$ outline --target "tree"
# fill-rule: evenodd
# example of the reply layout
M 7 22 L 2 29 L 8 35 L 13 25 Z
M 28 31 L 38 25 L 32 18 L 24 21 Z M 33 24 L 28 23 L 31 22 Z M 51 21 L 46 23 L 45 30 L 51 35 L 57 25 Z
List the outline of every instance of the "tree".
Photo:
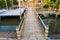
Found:
M 6 7 L 5 6 L 5 1 L 4 0 L 0 0 L 0 8 Z
M 18 1 L 17 0 L 13 0 L 14 5 L 18 4 Z
M 50 2 L 50 0 L 44 0 L 43 3 L 45 4 L 49 4 Z
M 7 0 L 7 2 L 8 4 L 6 5 L 11 6 L 11 4 L 12 4 L 10 0 Z

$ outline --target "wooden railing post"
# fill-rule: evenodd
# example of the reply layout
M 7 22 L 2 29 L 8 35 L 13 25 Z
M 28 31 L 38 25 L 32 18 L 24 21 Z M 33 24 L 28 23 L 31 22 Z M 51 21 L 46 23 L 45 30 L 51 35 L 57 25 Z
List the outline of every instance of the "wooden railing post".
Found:
M 21 39 L 21 30 L 20 32 L 18 27 L 17 26 L 16 31 L 18 39 L 19 40 Z
M 0 17 L 0 22 L 1 20 L 1 15 Z
M 22 32 L 23 24 L 24 24 L 23 20 L 24 22 L 25 12 L 24 15 L 20 22 L 18 27 L 16 27 L 16 31 L 18 39 L 19 40 L 21 39 Z
M 48 34 L 49 28 L 48 24 L 45 29 L 45 38 L 48 39 Z

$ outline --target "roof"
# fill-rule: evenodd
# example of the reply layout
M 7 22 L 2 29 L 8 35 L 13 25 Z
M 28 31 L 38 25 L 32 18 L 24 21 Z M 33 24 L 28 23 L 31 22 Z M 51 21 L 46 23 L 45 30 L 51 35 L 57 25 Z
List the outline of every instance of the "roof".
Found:
M 6 12 L 4 11 L 6 11 L 8 10 L 2 9 L 1 8 L 0 13 Z
M 2 14 L 0 11 L 0 16 L 19 16 L 24 12 L 25 8 L 21 8 L 19 9 L 18 7 L 17 9 L 13 9 L 2 12 Z

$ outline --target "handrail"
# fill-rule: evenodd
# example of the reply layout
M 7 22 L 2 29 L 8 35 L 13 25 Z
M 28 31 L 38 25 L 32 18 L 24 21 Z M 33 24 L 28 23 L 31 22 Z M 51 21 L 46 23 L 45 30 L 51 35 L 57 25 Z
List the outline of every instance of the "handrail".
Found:
M 41 21 L 42 25 L 43 23 L 44 29 L 43 29 L 45 32 L 46 26 L 40 16 L 39 17 L 37 10 L 36 12 L 35 10 L 36 14 Z
M 19 27 L 19 32 L 21 29 L 21 27 L 23 23 L 24 19 L 24 17 L 23 17 L 20 22 Z
M 21 26 L 22 26 L 24 20 L 24 16 L 26 15 L 24 15 L 26 10 L 24 10 L 23 16 L 20 22 L 18 28 L 19 26 L 19 32 L 21 30 Z
M 25 12 L 24 15 L 23 15 L 19 24 L 17 28 L 16 29 L 18 40 L 22 39 L 21 38 L 21 34 L 24 23 L 25 19 Z
M 42 25 L 43 23 L 44 29 L 45 31 L 46 27 L 46 26 L 43 21 L 40 17 L 41 16 L 38 16 L 41 21 Z

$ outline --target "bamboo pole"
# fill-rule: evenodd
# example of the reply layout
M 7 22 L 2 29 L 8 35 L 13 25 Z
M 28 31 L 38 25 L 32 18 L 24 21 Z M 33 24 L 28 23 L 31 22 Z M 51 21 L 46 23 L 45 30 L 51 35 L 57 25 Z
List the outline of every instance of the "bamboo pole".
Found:
M 45 35 L 46 39 L 48 39 L 48 35 L 49 27 L 47 24 L 45 31 Z
M 7 0 L 5 0 L 7 11 L 8 9 Z

